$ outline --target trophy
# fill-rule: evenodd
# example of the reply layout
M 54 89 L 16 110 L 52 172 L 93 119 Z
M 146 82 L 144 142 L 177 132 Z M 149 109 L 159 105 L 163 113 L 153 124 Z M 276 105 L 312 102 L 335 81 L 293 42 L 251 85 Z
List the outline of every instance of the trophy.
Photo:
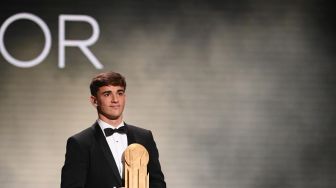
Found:
M 149 174 L 147 174 L 147 166 L 149 159 L 149 155 L 147 151 L 144 146 L 140 145 L 140 144 L 135 143 L 130 145 L 129 145 L 126 149 L 124 153 L 125 161 L 125 188 L 149 188 Z

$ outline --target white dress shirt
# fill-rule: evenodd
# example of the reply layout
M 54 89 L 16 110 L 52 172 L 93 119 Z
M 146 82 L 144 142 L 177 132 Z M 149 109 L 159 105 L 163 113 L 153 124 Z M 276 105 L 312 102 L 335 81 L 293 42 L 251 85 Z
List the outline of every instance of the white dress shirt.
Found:
M 124 122 L 123 122 L 119 125 L 116 127 L 113 126 L 99 119 L 97 121 L 101 129 L 102 130 L 107 142 L 112 153 L 117 166 L 121 177 L 124 178 L 124 164 L 123 153 L 127 147 L 128 146 L 127 135 L 118 133 L 117 132 L 110 136 L 106 137 L 104 130 L 106 128 L 110 128 L 115 129 L 124 126 Z

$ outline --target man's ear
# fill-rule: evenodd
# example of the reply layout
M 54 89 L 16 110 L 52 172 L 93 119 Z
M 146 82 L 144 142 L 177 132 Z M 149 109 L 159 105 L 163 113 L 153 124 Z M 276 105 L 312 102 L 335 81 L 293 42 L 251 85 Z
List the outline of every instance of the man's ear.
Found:
M 90 96 L 90 101 L 93 106 L 97 107 L 97 100 L 95 96 Z

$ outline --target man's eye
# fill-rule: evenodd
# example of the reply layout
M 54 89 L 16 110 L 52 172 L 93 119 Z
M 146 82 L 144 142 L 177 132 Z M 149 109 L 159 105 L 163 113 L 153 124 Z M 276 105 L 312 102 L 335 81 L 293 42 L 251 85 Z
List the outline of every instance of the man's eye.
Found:
M 124 95 L 124 92 L 119 92 L 118 95 L 120 96 Z
M 109 93 L 105 93 L 104 96 L 109 96 Z

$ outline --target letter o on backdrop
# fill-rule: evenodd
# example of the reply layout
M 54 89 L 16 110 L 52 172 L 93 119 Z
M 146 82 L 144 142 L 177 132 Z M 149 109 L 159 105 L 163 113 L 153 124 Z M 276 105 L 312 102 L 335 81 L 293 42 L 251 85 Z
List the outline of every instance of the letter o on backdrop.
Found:
M 18 13 L 8 18 L 3 24 L 0 29 L 0 51 L 5 59 L 10 63 L 18 67 L 25 68 L 33 67 L 34 66 L 38 64 L 45 59 L 49 52 L 51 47 L 51 36 L 50 31 L 48 27 L 42 19 L 37 16 L 34 15 L 29 13 Z M 4 36 L 5 32 L 9 25 L 16 21 L 22 19 L 27 19 L 32 21 L 38 25 L 42 30 L 45 38 L 45 42 L 44 47 L 41 53 L 35 58 L 31 60 L 27 61 L 22 61 L 15 58 L 10 55 L 7 50 L 4 44 Z

